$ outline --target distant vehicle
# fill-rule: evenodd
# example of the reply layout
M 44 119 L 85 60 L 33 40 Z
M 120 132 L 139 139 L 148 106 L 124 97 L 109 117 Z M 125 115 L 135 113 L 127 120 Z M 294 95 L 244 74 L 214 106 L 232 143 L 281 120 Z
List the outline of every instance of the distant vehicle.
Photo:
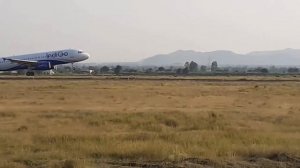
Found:
M 26 76 L 34 76 L 34 70 L 41 70 L 41 71 L 54 69 L 54 66 L 62 64 L 66 64 L 78 62 L 86 60 L 91 56 L 89 54 L 81 50 L 69 49 L 66 50 L 62 50 L 56 51 L 46 52 L 31 54 L 15 56 L 0 58 L 0 71 L 9 71 L 22 70 L 26 69 L 28 70 L 26 74 Z

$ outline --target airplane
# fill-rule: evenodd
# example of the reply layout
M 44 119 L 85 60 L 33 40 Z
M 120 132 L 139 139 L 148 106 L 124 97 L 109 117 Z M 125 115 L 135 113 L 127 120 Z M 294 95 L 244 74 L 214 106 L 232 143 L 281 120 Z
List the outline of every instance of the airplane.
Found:
M 26 74 L 26 76 L 34 76 L 34 70 L 40 70 L 42 71 L 54 69 L 55 66 L 57 65 L 73 63 L 82 61 L 87 60 L 90 56 L 89 54 L 81 50 L 71 49 L 66 49 L 68 50 L 64 50 L 45 52 L 37 53 L 33 54 L 29 54 L 16 56 L 6 57 L 0 58 L 0 71 L 9 71 L 22 70 L 26 69 L 28 70 Z

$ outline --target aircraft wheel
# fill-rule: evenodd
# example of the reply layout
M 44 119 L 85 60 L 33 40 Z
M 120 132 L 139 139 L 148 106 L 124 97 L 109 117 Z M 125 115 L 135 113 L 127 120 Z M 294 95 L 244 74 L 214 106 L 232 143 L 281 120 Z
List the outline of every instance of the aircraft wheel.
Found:
M 26 76 L 34 76 L 34 72 L 28 72 L 27 71 Z

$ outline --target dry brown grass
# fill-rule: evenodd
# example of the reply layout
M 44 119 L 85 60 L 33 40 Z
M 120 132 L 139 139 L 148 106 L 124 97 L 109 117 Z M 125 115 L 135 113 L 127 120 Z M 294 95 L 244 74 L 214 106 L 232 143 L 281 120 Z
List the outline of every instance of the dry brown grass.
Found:
M 300 84 L 295 82 L 270 83 L 250 82 L 226 82 L 168 81 L 138 81 L 94 80 L 82 81 L 72 80 L 67 81 L 55 80 L 13 80 L 5 81 L 1 80 L 0 89 L 0 167 L 86 167 L 94 164 L 98 160 L 114 160 L 121 159 L 144 160 L 175 160 L 193 157 L 217 159 L 237 159 L 254 155 L 266 155 L 274 153 L 287 153 L 300 156 Z

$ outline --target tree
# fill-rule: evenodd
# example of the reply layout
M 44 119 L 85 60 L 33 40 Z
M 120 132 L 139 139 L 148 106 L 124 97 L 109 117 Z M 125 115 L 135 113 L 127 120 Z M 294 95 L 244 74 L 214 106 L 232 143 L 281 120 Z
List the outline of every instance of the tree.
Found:
M 269 70 L 267 68 L 259 67 L 257 68 L 253 71 L 260 73 L 269 73 Z
M 128 69 L 127 72 L 130 73 L 137 73 L 139 71 L 135 69 Z
M 181 75 L 183 70 L 180 68 L 176 70 L 176 74 L 178 74 L 179 75 L 180 73 Z
M 192 61 L 189 65 L 189 70 L 192 72 L 197 72 L 198 70 L 198 64 L 196 62 Z
M 165 71 L 165 68 L 163 67 L 159 67 L 158 70 L 160 72 Z
M 189 73 L 189 69 L 190 68 L 186 67 L 182 70 L 182 74 L 186 74 L 185 75 Z
M 217 61 L 213 61 L 211 67 L 211 71 L 214 72 L 218 70 L 218 65 Z
M 100 72 L 102 73 L 106 73 L 110 70 L 109 67 L 105 66 L 104 66 L 100 68 Z
M 122 66 L 118 65 L 117 65 L 114 70 L 114 73 L 117 75 L 119 75 L 122 69 Z
M 203 65 L 200 67 L 200 71 L 202 72 L 206 72 L 207 70 L 207 66 Z
M 288 71 L 288 73 L 299 73 L 299 69 L 297 68 L 289 68 Z
M 269 73 L 269 70 L 266 68 L 262 68 L 261 71 L 261 73 Z
M 152 68 L 148 68 L 146 71 L 146 73 L 152 73 L 153 71 L 153 69 Z
M 188 62 L 187 61 L 184 65 L 185 68 L 189 68 L 190 67 L 190 63 Z

